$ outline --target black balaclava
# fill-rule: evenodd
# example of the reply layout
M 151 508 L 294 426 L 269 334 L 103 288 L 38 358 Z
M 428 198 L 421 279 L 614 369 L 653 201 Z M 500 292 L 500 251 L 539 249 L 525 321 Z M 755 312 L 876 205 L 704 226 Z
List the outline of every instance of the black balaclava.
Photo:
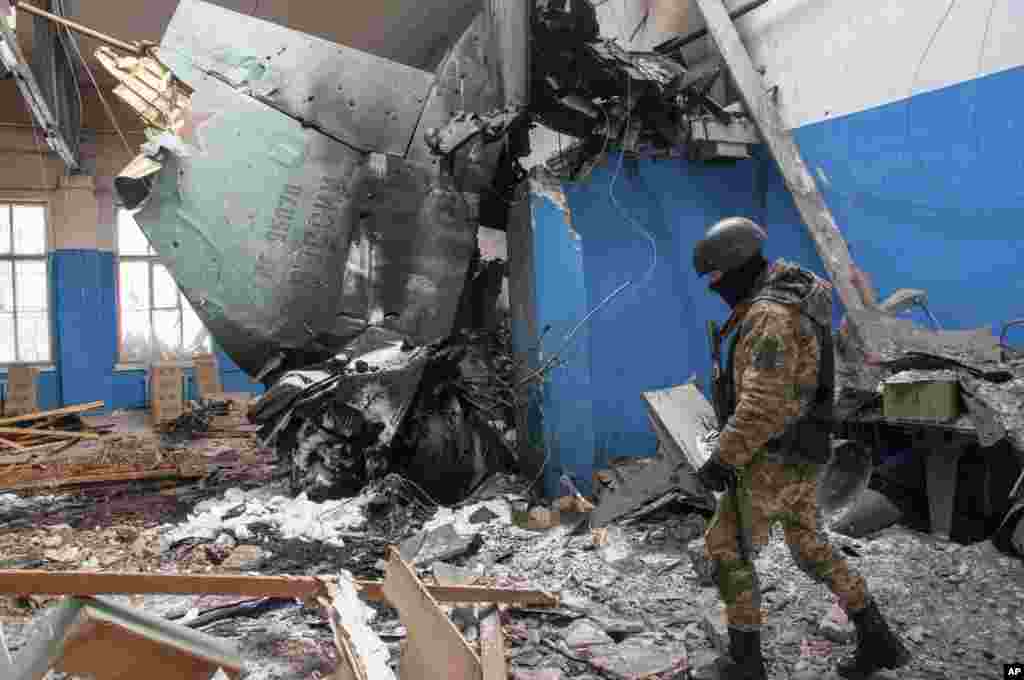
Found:
M 734 308 L 753 294 L 755 285 L 767 266 L 768 262 L 760 252 L 749 259 L 737 268 L 724 272 L 723 276 L 717 284 L 710 284 L 710 288 L 723 298 L 730 307 Z

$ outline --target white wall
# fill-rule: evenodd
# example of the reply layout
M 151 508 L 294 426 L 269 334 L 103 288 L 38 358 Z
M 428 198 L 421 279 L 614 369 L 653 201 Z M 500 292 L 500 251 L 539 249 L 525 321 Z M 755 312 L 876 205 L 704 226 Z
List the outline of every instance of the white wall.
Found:
M 785 122 L 792 128 L 861 111 L 1024 64 L 1024 0 L 773 0 L 736 22 L 756 66 L 764 66 L 766 86 L 780 86 L 778 103 Z M 609 0 L 597 8 L 603 35 L 635 50 L 646 50 L 672 36 L 657 30 L 656 22 L 652 17 L 630 45 L 627 40 L 640 23 L 653 0 Z M 537 131 L 531 163 L 541 160 L 557 150 L 557 134 Z M 684 56 L 695 64 L 714 54 L 707 37 L 689 46 Z M 694 0 L 690 0 L 688 32 L 704 26 Z M 729 9 L 745 4 L 746 0 L 727 0 Z

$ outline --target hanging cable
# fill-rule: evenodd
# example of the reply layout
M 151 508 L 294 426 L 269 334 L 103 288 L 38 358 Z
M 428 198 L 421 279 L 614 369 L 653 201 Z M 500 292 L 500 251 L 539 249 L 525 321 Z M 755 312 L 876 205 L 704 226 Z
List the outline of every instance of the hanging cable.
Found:
M 132 153 L 132 149 L 117 120 L 112 108 L 103 94 L 102 90 L 99 85 L 88 62 L 82 55 L 76 40 L 72 37 L 70 41 L 79 60 L 82 64 L 105 109 L 106 113 L 129 155 Z
M 621 284 L 603 299 L 593 308 L 567 333 L 560 348 L 539 368 L 528 375 L 520 381 L 519 385 L 523 385 L 542 375 L 557 362 L 568 347 L 578 331 L 598 312 L 628 287 L 636 283 L 632 278 Z M 652 235 L 622 210 L 614 195 L 614 185 L 622 168 L 624 153 L 624 149 L 620 149 L 619 164 L 609 186 L 609 197 L 623 218 L 648 239 L 652 247 L 652 255 L 650 264 L 640 282 L 641 288 L 647 285 L 650 281 L 656 268 L 658 256 L 658 250 L 656 241 Z M 629 135 L 631 120 L 631 80 L 627 75 L 625 107 L 627 112 L 623 135 Z
M 950 0 L 950 3 L 939 23 L 934 30 L 922 55 L 915 70 L 907 96 L 906 115 L 906 125 L 905 136 L 909 143 L 910 137 L 911 109 L 911 101 L 918 79 L 921 69 L 936 40 L 938 35 L 948 19 L 952 11 L 957 4 L 958 0 Z

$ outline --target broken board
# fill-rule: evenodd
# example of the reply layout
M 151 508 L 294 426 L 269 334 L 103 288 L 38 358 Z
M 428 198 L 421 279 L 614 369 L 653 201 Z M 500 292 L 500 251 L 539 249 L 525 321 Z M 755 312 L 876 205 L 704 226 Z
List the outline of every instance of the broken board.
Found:
M 100 680 L 128 680 L 144 676 L 149 680 L 210 680 L 221 668 L 229 677 L 238 678 L 244 663 L 232 645 L 214 637 L 111 601 L 91 598 L 67 598 L 53 610 L 37 634 L 15 660 L 13 680 L 41 680 L 51 669 L 74 676 L 85 676 Z
M 397 550 L 391 549 L 383 588 L 389 602 L 397 611 L 408 632 L 407 644 L 403 652 L 401 663 L 401 677 L 405 680 L 432 680 L 442 678 L 450 680 L 482 680 L 481 662 L 479 658 L 407 563 L 403 562 Z

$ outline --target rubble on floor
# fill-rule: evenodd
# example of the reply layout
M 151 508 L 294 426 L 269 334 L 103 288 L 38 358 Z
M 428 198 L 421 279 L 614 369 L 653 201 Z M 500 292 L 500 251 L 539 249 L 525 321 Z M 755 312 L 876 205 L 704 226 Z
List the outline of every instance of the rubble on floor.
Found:
M 352 499 L 315 503 L 305 498 L 289 499 L 283 483 L 251 491 L 232 490 L 198 504 L 184 523 L 161 523 L 137 533 L 113 525 L 96 533 L 126 557 L 99 569 L 228 573 L 238 570 L 267 572 L 280 561 L 273 552 L 287 542 L 296 552 L 290 573 L 336 576 L 345 569 L 359 578 L 383 578 L 388 548 L 413 538 L 417 577 L 425 583 L 529 589 L 560 594 L 558 607 L 512 604 L 501 614 L 511 677 L 671 678 L 710 659 L 722 644 L 721 603 L 709 581 L 700 538 L 705 519 L 679 505 L 601 529 L 599 536 L 573 522 L 542 530 L 523 529 L 513 521 L 528 484 L 500 496 L 446 508 L 422 503 L 404 527 L 393 521 L 389 537 L 374 536 L 374 517 L 386 516 L 392 506 L 376 506 L 377 493 L 414 502 L 413 491 L 397 477 Z M 1015 615 L 1024 599 L 1024 565 L 999 554 L 989 543 L 965 547 L 941 542 L 915 532 L 895 527 L 858 542 L 831 534 L 853 565 L 867 577 L 870 588 L 916 655 L 906 677 L 998 677 L 995 657 L 1024 644 L 1024 622 Z M 342 656 L 324 612 L 294 603 L 239 597 L 142 595 L 110 597 L 235 643 L 250 678 L 272 680 L 333 674 Z M 827 670 L 853 645 L 849 627 L 826 589 L 804 577 L 794 566 L 778 530 L 757 559 L 768 618 L 764 648 L 774 678 Z M 390 671 L 401 678 L 401 650 L 411 628 L 387 602 L 369 598 L 358 610 L 346 605 L 342 621 L 362 659 L 385 660 Z M 35 596 L 27 603 L 2 610 L 7 643 L 15 659 L 27 644 L 26 625 L 52 600 Z M 484 636 L 487 606 L 449 603 L 437 603 L 473 650 Z M 42 562 L 41 568 L 69 570 L 83 567 L 80 562 Z M 246 549 L 259 549 L 266 558 L 243 564 Z M 223 549 L 222 560 L 209 560 L 209 548 Z M 66 529 L 48 533 L 71 538 L 83 534 Z M 958 624 L 965 606 L 971 610 L 970 621 Z M 5 531 L 25 537 L 25 529 Z

